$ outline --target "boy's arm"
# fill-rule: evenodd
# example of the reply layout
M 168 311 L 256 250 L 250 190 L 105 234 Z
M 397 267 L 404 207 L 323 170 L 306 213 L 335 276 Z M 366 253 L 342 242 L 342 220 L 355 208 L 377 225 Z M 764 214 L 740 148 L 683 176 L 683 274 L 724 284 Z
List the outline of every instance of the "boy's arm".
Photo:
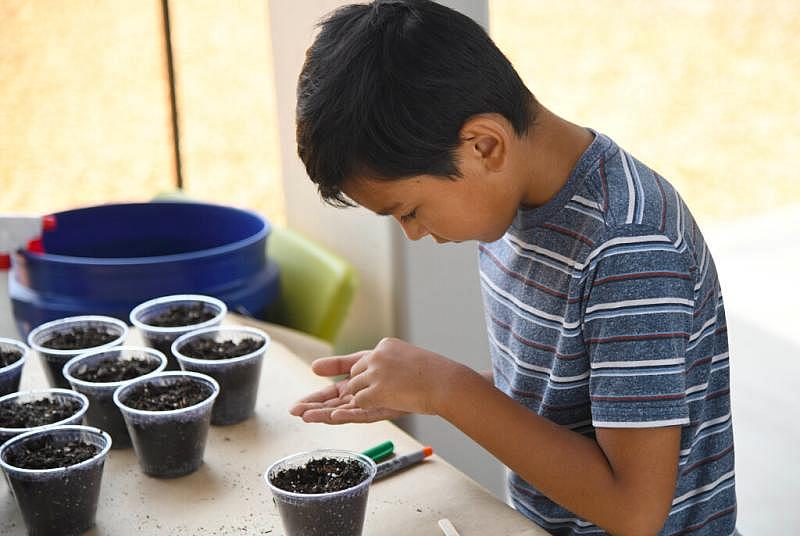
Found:
M 362 422 L 363 413 L 388 408 L 404 411 L 440 415 L 475 440 L 516 473 L 561 506 L 617 535 L 655 535 L 662 527 L 669 512 L 676 485 L 681 427 L 623 429 L 597 428 L 595 441 L 541 417 L 505 395 L 486 380 L 485 376 L 447 358 L 396 339 L 385 339 L 373 350 L 364 354 L 348 369 L 352 377 L 342 387 L 340 394 L 344 404 L 314 411 L 313 421 L 331 423 Z M 337 363 L 340 358 L 329 358 L 322 361 L 327 367 Z
M 662 527 L 669 512 L 675 489 L 680 445 L 680 427 L 619 429 L 596 428 L 596 441 L 544 419 L 511 399 L 488 383 L 478 374 L 462 366 L 455 366 L 450 379 L 443 383 L 440 401 L 436 403 L 438 413 L 485 448 L 510 468 L 548 497 L 565 508 L 616 535 L 639 535 L 656 534 Z

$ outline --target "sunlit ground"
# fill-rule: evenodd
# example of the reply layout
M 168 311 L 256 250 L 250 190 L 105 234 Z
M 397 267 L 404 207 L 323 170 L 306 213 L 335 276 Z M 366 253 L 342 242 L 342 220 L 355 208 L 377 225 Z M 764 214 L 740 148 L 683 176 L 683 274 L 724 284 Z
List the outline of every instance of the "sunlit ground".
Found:
M 490 2 L 491 29 L 495 39 L 543 103 L 564 117 L 607 133 L 677 185 L 700 220 L 721 220 L 768 211 L 771 207 L 800 202 L 800 182 L 792 177 L 800 132 L 800 3 L 793 0 L 751 1 L 602 0 L 598 1 L 495 0 Z M 106 201 L 146 199 L 175 184 L 160 0 L 71 0 L 3 0 L 0 11 L 0 211 L 47 212 Z M 284 220 L 266 1 L 256 0 L 171 1 L 186 190 L 195 197 L 257 209 L 277 221 Z

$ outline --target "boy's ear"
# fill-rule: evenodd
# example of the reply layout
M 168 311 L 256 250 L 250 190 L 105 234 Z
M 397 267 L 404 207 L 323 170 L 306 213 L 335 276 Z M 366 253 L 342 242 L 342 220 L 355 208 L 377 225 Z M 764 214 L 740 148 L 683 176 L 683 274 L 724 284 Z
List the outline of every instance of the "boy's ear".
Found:
M 505 166 L 508 158 L 509 139 L 509 131 L 510 125 L 498 114 L 482 114 L 472 117 L 466 121 L 461 130 L 461 145 L 459 149 L 462 164 L 477 165 L 485 170 L 494 172 L 502 170 Z

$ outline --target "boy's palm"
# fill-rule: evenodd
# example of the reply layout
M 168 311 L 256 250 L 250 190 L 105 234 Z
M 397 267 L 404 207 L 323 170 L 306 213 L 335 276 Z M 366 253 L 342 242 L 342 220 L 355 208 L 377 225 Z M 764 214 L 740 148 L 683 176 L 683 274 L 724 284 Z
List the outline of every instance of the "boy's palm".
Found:
M 292 415 L 301 417 L 305 422 L 314 422 L 330 424 L 365 423 L 397 418 L 406 414 L 405 412 L 381 408 L 372 408 L 366 409 L 357 407 L 353 401 L 353 395 L 342 395 L 349 379 L 344 379 L 311 394 L 298 401 L 289 411 Z M 312 364 L 312 371 L 321 376 L 337 376 L 348 374 L 353 365 L 369 351 L 361 351 L 353 354 L 319 359 Z

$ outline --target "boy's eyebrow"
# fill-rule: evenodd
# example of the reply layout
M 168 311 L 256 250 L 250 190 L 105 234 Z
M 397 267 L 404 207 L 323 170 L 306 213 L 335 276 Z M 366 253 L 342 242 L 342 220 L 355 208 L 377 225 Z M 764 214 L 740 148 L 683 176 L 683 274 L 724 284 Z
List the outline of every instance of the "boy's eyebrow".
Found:
M 398 202 L 397 202 L 386 208 L 376 211 L 376 214 L 383 216 L 387 216 L 392 215 L 397 208 L 401 206 L 402 203 Z

